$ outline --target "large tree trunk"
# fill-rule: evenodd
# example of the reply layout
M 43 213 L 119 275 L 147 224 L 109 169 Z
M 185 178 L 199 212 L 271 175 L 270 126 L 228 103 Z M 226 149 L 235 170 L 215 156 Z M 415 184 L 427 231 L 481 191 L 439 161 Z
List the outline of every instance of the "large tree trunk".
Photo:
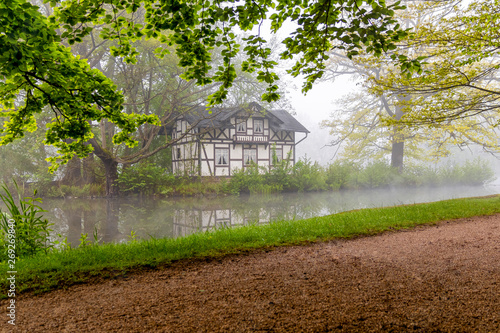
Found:
M 61 181 L 62 184 L 67 185 L 81 185 L 82 181 L 82 163 L 81 159 L 76 156 L 73 156 L 73 158 L 69 160 L 65 167 L 64 171 L 64 175 Z
M 88 142 L 94 147 L 94 154 L 101 160 L 103 164 L 105 169 L 106 185 L 106 197 L 114 197 L 119 195 L 119 190 L 117 185 L 118 173 L 117 169 L 118 163 L 111 153 L 101 147 L 95 139 L 92 139 Z
M 391 158 L 391 166 L 395 168 L 397 168 L 400 173 L 403 171 L 404 149 L 404 138 L 403 138 L 396 133 L 393 137 L 392 145 Z
M 117 170 L 118 164 L 115 160 L 110 158 L 111 159 L 101 159 L 103 163 L 105 168 L 106 184 L 106 196 L 110 197 L 114 197 L 119 195 L 119 192 L 117 184 L 118 175 L 118 171 Z
M 397 124 L 393 126 L 391 161 L 391 166 L 398 169 L 400 173 L 403 171 L 404 163 L 404 146 L 405 136 L 403 132 L 403 128 Z M 405 96 L 399 95 L 397 98 L 400 103 L 402 102 L 403 104 L 397 105 L 392 116 L 394 119 L 399 121 L 405 113 L 406 104 L 404 103 L 410 101 L 409 96 Z
M 93 169 L 94 165 L 94 154 L 89 154 L 89 156 L 83 159 L 80 158 L 75 155 L 68 162 L 65 167 L 64 171 L 64 175 L 61 181 L 62 184 L 67 185 L 73 185 L 78 186 L 95 183 L 95 174 Z M 65 140 L 66 143 L 70 143 L 74 140 L 69 139 Z
M 83 180 L 85 184 L 91 184 L 96 183 L 95 164 L 94 158 L 94 154 L 92 153 L 87 157 L 83 159 L 82 170 L 82 174 Z

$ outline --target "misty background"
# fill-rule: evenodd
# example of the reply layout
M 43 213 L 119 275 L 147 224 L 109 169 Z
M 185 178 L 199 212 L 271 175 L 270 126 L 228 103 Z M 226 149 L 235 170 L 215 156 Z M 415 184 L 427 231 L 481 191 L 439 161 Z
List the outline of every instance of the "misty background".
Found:
M 297 158 L 308 158 L 322 165 L 326 165 L 334 161 L 343 147 L 333 146 L 330 145 L 332 138 L 329 128 L 322 127 L 320 123 L 330 117 L 331 113 L 339 109 L 339 102 L 349 94 L 359 90 L 358 86 L 360 83 L 353 80 L 348 76 L 344 76 L 329 82 L 325 81 L 317 83 L 305 96 L 300 90 L 301 82 L 300 78 L 290 79 L 291 83 L 288 96 L 295 113 L 297 120 L 303 124 L 310 132 L 305 140 L 296 146 Z M 444 157 L 434 162 L 428 162 L 424 164 L 444 165 L 447 163 L 462 163 L 467 160 L 478 158 L 478 157 L 487 162 L 495 172 L 496 179 L 489 185 L 500 185 L 500 162 L 498 157 L 483 151 L 481 147 L 477 145 L 471 145 L 462 149 L 456 148 L 452 149 L 453 154 L 447 157 Z

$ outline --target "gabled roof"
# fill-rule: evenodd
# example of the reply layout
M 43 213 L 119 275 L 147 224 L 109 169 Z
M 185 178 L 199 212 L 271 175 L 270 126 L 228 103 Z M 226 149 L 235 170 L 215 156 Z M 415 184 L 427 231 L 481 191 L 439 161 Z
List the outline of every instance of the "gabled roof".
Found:
M 272 110 L 268 111 L 261 107 L 258 103 L 253 102 L 244 107 L 222 108 L 217 108 L 207 109 L 206 107 L 200 106 L 194 108 L 190 111 L 182 115 L 189 123 L 194 125 L 199 128 L 231 128 L 235 127 L 230 122 L 231 117 L 242 116 L 250 117 L 260 112 L 260 116 L 270 118 L 270 127 L 275 130 L 285 130 L 289 131 L 309 133 L 309 131 L 292 116 L 284 110 Z
M 290 114 L 287 111 L 283 110 L 273 110 L 269 111 L 271 113 L 283 122 L 279 124 L 279 128 L 273 128 L 275 129 L 291 131 L 297 132 L 310 133 L 304 126 L 300 123 Z
M 199 106 L 186 113 L 182 115 L 189 123 L 195 125 L 195 127 L 204 128 L 226 128 L 231 125 L 229 121 L 232 115 L 238 113 L 239 109 L 237 108 L 216 108 L 208 109 L 202 106 Z

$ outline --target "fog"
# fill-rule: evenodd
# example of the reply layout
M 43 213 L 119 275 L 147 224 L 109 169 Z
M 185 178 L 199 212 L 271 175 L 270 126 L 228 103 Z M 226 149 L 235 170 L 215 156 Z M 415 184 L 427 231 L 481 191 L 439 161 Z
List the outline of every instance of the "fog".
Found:
M 321 82 L 314 85 L 312 90 L 305 95 L 300 91 L 301 85 L 301 79 L 296 79 L 292 80 L 295 85 L 288 96 L 294 109 L 295 116 L 310 132 L 305 140 L 300 143 L 296 148 L 297 160 L 306 157 L 323 165 L 330 163 L 339 155 L 337 151 L 338 147 L 327 146 L 331 140 L 331 136 L 328 128 L 321 128 L 320 123 L 324 120 L 328 120 L 332 112 L 338 109 L 338 100 L 342 99 L 345 95 L 358 90 L 356 83 L 348 77 L 344 76 L 339 78 L 332 82 Z M 444 165 L 447 163 L 462 163 L 468 160 L 479 158 L 488 162 L 491 168 L 495 171 L 496 179 L 492 184 L 500 184 L 500 156 L 497 157 L 483 151 L 481 147 L 477 145 L 461 149 L 457 148 L 451 148 L 452 155 L 442 158 L 435 162 L 430 162 L 427 164 L 435 166 Z M 297 137 L 297 141 L 303 137 Z
M 325 146 L 331 141 L 329 129 L 320 128 L 320 122 L 328 119 L 330 115 L 336 108 L 336 100 L 353 91 L 357 88 L 354 82 L 350 81 L 347 77 L 337 79 L 333 82 L 321 82 L 317 84 L 305 95 L 300 91 L 301 83 L 299 79 L 293 81 L 296 85 L 295 89 L 291 89 L 289 97 L 296 113 L 295 117 L 311 132 L 305 140 L 296 147 L 297 157 L 300 158 L 306 157 L 323 165 L 328 164 L 334 158 L 337 147 Z

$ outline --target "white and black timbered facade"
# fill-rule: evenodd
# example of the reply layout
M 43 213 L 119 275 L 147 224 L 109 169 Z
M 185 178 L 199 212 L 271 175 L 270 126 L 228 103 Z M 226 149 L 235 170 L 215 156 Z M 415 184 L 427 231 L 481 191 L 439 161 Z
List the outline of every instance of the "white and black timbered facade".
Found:
M 172 133 L 172 138 L 175 142 L 172 147 L 172 153 L 173 171 L 178 174 L 209 176 L 230 176 L 233 170 L 240 169 L 255 163 L 260 166 L 269 167 L 277 160 L 289 159 L 291 164 L 295 163 L 296 132 L 306 134 L 299 142 L 306 138 L 309 131 L 287 112 L 283 110 L 266 110 L 256 103 L 251 103 L 245 107 L 208 110 L 201 108 L 177 117 Z

